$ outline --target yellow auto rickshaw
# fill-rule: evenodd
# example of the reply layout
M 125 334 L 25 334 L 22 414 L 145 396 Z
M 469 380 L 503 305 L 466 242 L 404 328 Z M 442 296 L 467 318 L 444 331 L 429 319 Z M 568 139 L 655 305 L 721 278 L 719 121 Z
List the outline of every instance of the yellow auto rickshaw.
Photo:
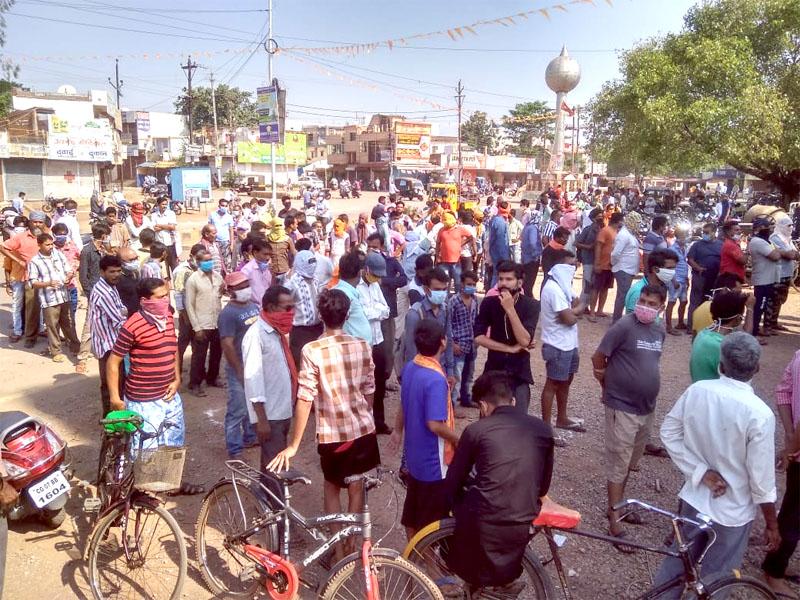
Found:
M 437 200 L 442 204 L 444 208 L 448 208 L 451 210 L 456 210 L 458 203 L 458 188 L 456 184 L 448 183 L 435 183 L 430 185 L 430 200 Z

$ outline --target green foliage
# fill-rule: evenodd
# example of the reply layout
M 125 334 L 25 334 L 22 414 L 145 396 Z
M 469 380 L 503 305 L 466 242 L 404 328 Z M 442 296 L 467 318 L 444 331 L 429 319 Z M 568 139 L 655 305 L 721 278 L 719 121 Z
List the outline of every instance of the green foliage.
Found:
M 554 133 L 554 119 L 546 118 L 553 113 L 545 101 L 536 101 L 519 103 L 509 111 L 509 115 L 503 117 L 503 126 L 511 137 L 513 144 L 508 150 L 519 156 L 543 156 L 546 141 L 552 141 Z
M 479 111 L 475 111 L 461 126 L 461 140 L 472 148 L 479 151 L 486 149 L 490 153 L 495 151 L 497 144 L 497 135 L 498 127 L 494 120 L 491 120 L 485 112 Z
M 224 128 L 248 127 L 255 126 L 258 122 L 258 117 L 255 102 L 251 99 L 252 93 L 238 88 L 221 84 L 215 87 L 217 118 L 219 127 Z M 213 128 L 213 108 L 211 87 L 195 87 L 192 94 L 193 124 L 196 129 Z M 190 110 L 185 87 L 182 94 L 174 103 L 177 114 L 188 115 Z
M 4 14 L 10 10 L 14 4 L 16 0 L 0 0 L 0 47 L 4 46 L 6 42 L 6 20 Z M 0 71 L 2 71 L 4 78 L 10 80 L 17 76 L 19 72 L 19 67 L 9 60 L 4 57 L 0 56 Z M 0 116 L 6 116 L 7 111 Z
M 222 183 L 222 187 L 229 188 L 233 188 L 241 176 L 240 172 L 239 172 L 234 169 L 229 169 L 223 176 Z
M 689 173 L 726 164 L 775 184 L 788 198 L 800 194 L 800 3 L 795 0 L 710 0 L 688 11 L 682 32 L 647 41 L 621 55 L 621 79 L 607 83 L 591 103 L 591 146 L 597 159 L 606 160 L 612 173 Z

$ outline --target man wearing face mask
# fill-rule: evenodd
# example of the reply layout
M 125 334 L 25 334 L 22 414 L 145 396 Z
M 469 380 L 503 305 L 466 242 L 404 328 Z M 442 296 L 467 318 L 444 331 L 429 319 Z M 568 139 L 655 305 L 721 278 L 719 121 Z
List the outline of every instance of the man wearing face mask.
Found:
M 55 214 L 53 218 L 53 223 L 63 223 L 68 227 L 70 238 L 80 251 L 83 247 L 83 243 L 80 232 L 80 227 L 77 218 L 77 202 L 71 199 L 68 199 L 61 204 L 62 212 L 59 212 L 59 204 L 56 205 Z
M 748 249 L 752 262 L 751 282 L 754 288 L 755 302 L 752 334 L 764 337 L 772 335 L 768 324 L 774 308 L 775 285 L 780 279 L 780 262 L 782 258 L 791 259 L 797 257 L 797 252 L 793 250 L 779 250 L 769 242 L 772 232 L 773 220 L 768 217 L 758 217 L 752 223 L 753 235 L 748 244 Z M 758 329 L 764 316 L 763 330 Z
M 185 309 L 193 330 L 192 351 L 189 390 L 197 396 L 201 397 L 206 395 L 202 382 L 213 387 L 222 387 L 218 380 L 221 352 L 218 324 L 218 318 L 221 311 L 221 298 L 224 288 L 224 280 L 215 270 L 213 260 L 208 250 L 194 255 L 199 269 L 187 277 L 184 293 Z M 208 356 L 208 364 L 206 368 L 206 357 Z
M 203 245 L 210 254 L 212 258 L 214 271 L 223 278 L 227 272 L 221 251 L 217 239 L 217 230 L 214 225 L 208 224 L 201 229 L 201 238 L 199 243 Z
M 473 271 L 463 271 L 462 276 L 463 285 L 460 293 L 453 295 L 448 302 L 448 319 L 446 332 L 449 343 L 448 347 L 452 356 L 446 356 L 445 364 L 448 371 L 453 377 L 452 399 L 454 403 L 458 400 L 463 408 L 477 408 L 477 404 L 471 401 L 471 388 L 477 349 L 474 342 L 474 323 L 478 313 L 477 285 L 478 277 Z
M 62 223 L 56 223 L 51 230 L 54 240 L 54 245 L 67 259 L 73 272 L 77 273 L 79 271 L 80 259 L 80 250 L 77 248 L 69 237 L 69 231 L 66 225 Z M 70 300 L 70 308 L 73 324 L 75 324 L 75 316 L 78 304 L 78 289 L 74 278 L 66 285 Z
M 602 401 L 605 406 L 605 441 L 609 534 L 622 539 L 626 535 L 617 520 L 619 515 L 612 507 L 622 501 L 630 468 L 637 465 L 642 455 L 654 421 L 656 400 L 660 389 L 660 360 L 666 332 L 657 320 L 666 300 L 666 291 L 663 285 L 646 285 L 641 291 L 633 314 L 627 314 L 609 328 L 592 357 L 593 372 L 602 389 Z M 642 520 L 632 516 L 625 521 L 639 524 Z M 630 552 L 624 545 L 615 545 L 621 552 Z M 651 261 L 656 253 L 650 255 Z
M 302 348 L 308 343 L 319 338 L 323 331 L 323 327 L 317 306 L 317 299 L 321 286 L 316 276 L 317 264 L 317 257 L 309 250 L 302 250 L 297 253 L 293 266 L 292 275 L 288 279 L 285 286 L 292 294 L 295 308 L 293 326 L 290 335 L 290 348 L 296 365 L 300 362 Z
M 252 257 L 241 269 L 241 272 L 248 278 L 252 294 L 252 301 L 259 306 L 265 292 L 271 285 L 273 279 L 270 266 L 271 251 L 270 246 L 267 241 L 260 237 L 251 236 L 251 243 L 250 250 Z
M 40 248 L 36 237 L 45 231 L 45 213 L 38 211 L 32 211 L 29 216 L 27 229 L 21 231 L 15 230 L 15 234 L 0 245 L 0 253 L 11 260 L 11 271 L 10 275 L 12 290 L 13 335 L 9 338 L 12 343 L 18 342 L 24 334 L 26 348 L 31 348 L 35 346 L 39 332 L 40 316 L 41 308 L 39 304 L 38 293 L 32 288 L 26 286 L 28 265 L 31 259 L 38 254 Z M 24 320 L 21 312 L 24 301 Z
M 744 327 L 745 332 L 752 328 L 753 308 L 755 298 L 751 295 L 735 290 L 722 289 L 716 292 L 710 306 L 711 314 L 713 321 L 712 326 L 699 332 L 693 341 L 690 359 L 690 373 L 692 382 L 709 379 L 717 379 L 719 375 L 720 346 L 725 336 Z
M 84 246 L 80 254 L 79 280 L 84 296 L 89 298 L 93 287 L 101 277 L 100 260 L 109 252 L 110 244 L 109 238 L 110 234 L 110 227 L 105 223 L 99 222 L 92 225 L 92 241 Z M 90 320 L 87 316 L 83 326 L 80 340 L 81 344 L 76 367 L 76 373 L 85 374 L 87 369 L 87 362 L 91 354 L 91 337 Z
M 178 359 L 181 372 L 183 371 L 183 360 L 185 352 L 191 343 L 193 336 L 193 329 L 185 308 L 185 296 L 186 280 L 198 269 L 196 255 L 207 252 L 202 244 L 195 244 L 190 250 L 190 254 L 187 260 L 180 262 L 172 272 L 171 280 L 177 314 L 178 340 Z
M 722 234 L 723 242 L 721 250 L 719 274 L 732 273 L 736 275 L 744 281 L 746 277 L 745 268 L 747 261 L 740 244 L 741 236 L 741 230 L 737 222 L 733 221 L 728 221 L 722 225 Z
M 484 371 L 502 371 L 508 374 L 514 386 L 515 407 L 523 414 L 527 414 L 530 401 L 530 386 L 534 383 L 530 363 L 529 349 L 534 346 L 534 333 L 539 319 L 540 307 L 539 301 L 521 294 L 523 274 L 521 265 L 509 261 L 505 261 L 498 264 L 495 270 L 499 295 L 485 297 L 480 307 L 474 328 L 475 344 L 489 349 Z
M 648 256 L 648 261 L 646 264 L 646 273 L 644 277 L 630 288 L 625 298 L 625 314 L 630 314 L 634 312 L 642 289 L 649 285 L 662 285 L 667 293 L 668 287 L 672 286 L 678 260 L 677 256 L 672 250 L 664 249 L 652 251 Z
M 424 319 L 433 319 L 437 321 L 446 329 L 448 317 L 447 302 L 447 291 L 449 284 L 449 276 L 442 268 L 436 267 L 425 274 L 423 282 L 424 298 L 411 306 L 405 318 L 404 338 L 402 343 L 403 359 L 403 366 L 415 358 L 417 350 L 414 338 L 417 324 Z M 447 352 L 441 356 L 439 360 L 446 360 Z
M 220 313 L 218 324 L 221 345 L 226 361 L 226 370 L 228 401 L 225 417 L 225 437 L 227 453 L 230 459 L 240 459 L 243 449 L 256 445 L 255 431 L 249 420 L 245 392 L 242 341 L 247 331 L 258 319 L 260 311 L 258 306 L 253 302 L 248 280 L 241 272 L 233 272 L 225 278 L 226 290 L 231 299 Z
M 461 251 L 465 245 L 469 244 L 474 255 L 476 251 L 475 240 L 473 235 L 462 226 L 458 226 L 456 217 L 452 211 L 446 211 L 442 217 L 443 226 L 439 231 L 436 243 L 436 253 L 437 265 L 445 269 L 453 281 L 455 293 L 459 293 L 461 286 Z
M 556 400 L 558 410 L 555 426 L 560 429 L 582 433 L 586 431 L 581 421 L 568 418 L 567 407 L 570 387 L 579 365 L 578 332 L 577 322 L 586 307 L 582 300 L 575 297 L 573 290 L 573 280 L 575 272 L 575 257 L 571 252 L 562 249 L 556 257 L 557 263 L 552 266 L 543 286 L 541 296 L 541 327 L 542 357 L 546 365 L 546 382 L 541 395 L 542 420 L 546 423 L 551 424 L 553 400 Z M 556 440 L 558 446 L 566 445 L 562 437 Z
M 226 269 L 230 269 L 230 247 L 233 236 L 234 220 L 229 211 L 229 201 L 224 198 L 219 200 L 219 204 L 218 209 L 209 215 L 208 223 L 215 227 L 216 238 L 215 239 L 221 255 L 222 260 L 226 267 Z
M 790 216 L 786 215 L 778 218 L 774 231 L 769 239 L 773 246 L 783 254 L 779 263 L 779 278 L 774 287 L 774 299 L 772 309 L 767 318 L 767 323 L 771 331 L 787 331 L 787 327 L 778 323 L 780 312 L 783 305 L 787 301 L 789 289 L 792 284 L 792 279 L 799 255 L 796 251 L 792 239 L 793 222 Z
M 693 330 L 693 313 L 705 300 L 710 295 L 719 273 L 722 246 L 723 242 L 717 238 L 716 233 L 717 227 L 712 223 L 707 223 L 703 226 L 701 239 L 691 244 L 687 256 L 687 262 L 691 269 L 691 285 L 689 301 L 687 325 L 689 333 Z
M 136 251 L 131 247 L 119 249 L 118 256 L 122 262 L 122 273 L 117 283 L 117 287 L 120 297 L 128 312 L 128 315 L 132 315 L 139 310 L 140 306 L 137 289 L 139 278 L 139 263 Z

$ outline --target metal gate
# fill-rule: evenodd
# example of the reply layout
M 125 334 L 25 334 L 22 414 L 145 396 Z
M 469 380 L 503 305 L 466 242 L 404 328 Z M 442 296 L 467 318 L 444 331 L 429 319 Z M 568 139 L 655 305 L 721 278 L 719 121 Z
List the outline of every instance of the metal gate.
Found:
M 43 161 L 40 159 L 5 159 L 4 162 L 6 198 L 10 200 L 18 196 L 20 191 L 25 191 L 28 200 L 40 200 L 44 198 L 43 186 L 42 167 Z

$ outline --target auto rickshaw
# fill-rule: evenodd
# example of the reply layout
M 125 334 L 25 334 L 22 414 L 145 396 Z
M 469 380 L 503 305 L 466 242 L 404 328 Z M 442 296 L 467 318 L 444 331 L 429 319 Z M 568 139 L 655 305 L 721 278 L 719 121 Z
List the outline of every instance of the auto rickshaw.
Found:
M 448 183 L 434 183 L 430 185 L 430 199 L 439 201 L 443 208 L 452 210 L 456 208 L 458 204 L 458 188 L 456 184 Z

